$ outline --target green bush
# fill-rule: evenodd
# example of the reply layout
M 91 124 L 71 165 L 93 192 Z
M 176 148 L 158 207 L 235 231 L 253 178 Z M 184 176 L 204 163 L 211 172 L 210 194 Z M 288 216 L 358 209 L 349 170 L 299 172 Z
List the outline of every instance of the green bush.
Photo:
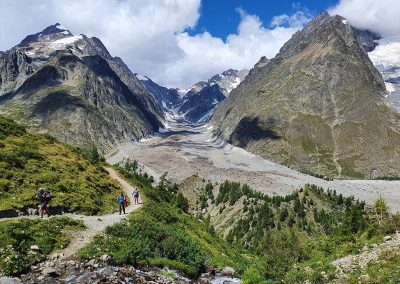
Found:
M 189 276 L 194 277 L 205 271 L 207 267 L 214 267 L 233 266 L 240 274 L 247 262 L 236 247 L 231 245 L 216 235 L 212 227 L 206 222 L 202 223 L 184 211 L 187 207 L 187 201 L 180 193 L 176 193 L 176 187 L 168 185 L 164 179 L 159 186 L 155 187 L 148 185 L 144 186 L 142 177 L 136 178 L 133 168 L 124 167 L 121 171 L 135 186 L 142 185 L 142 192 L 147 199 L 142 208 L 132 214 L 128 220 L 107 228 L 103 235 L 96 236 L 92 243 L 81 251 L 80 255 L 85 258 L 96 256 L 106 253 L 112 256 L 116 261 L 121 263 L 159 265 L 166 265 L 180 270 Z
M 69 242 L 70 238 L 65 230 L 75 230 L 84 228 L 82 223 L 65 217 L 53 218 L 49 220 L 33 219 L 24 219 L 4 221 L 0 222 L 0 271 L 3 271 L 6 275 L 13 276 L 28 272 L 32 265 L 45 259 L 47 255 L 51 253 L 54 249 L 65 247 Z M 38 245 L 39 251 L 30 251 L 31 245 Z

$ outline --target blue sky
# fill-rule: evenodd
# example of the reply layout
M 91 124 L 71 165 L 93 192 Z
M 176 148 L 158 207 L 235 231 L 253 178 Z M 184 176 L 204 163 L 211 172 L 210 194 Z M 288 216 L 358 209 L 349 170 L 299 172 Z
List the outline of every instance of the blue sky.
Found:
M 241 8 L 249 14 L 256 15 L 265 23 L 270 23 L 273 17 L 278 15 L 285 14 L 290 15 L 299 10 L 308 10 L 313 16 L 317 15 L 331 7 L 335 6 L 338 1 L 336 0 L 321 0 L 323 1 L 313 0 L 294 1 L 286 0 L 203 0 L 200 8 L 201 14 L 197 26 L 188 32 L 191 34 L 195 34 L 201 32 L 208 31 L 214 36 L 226 39 L 225 38 L 229 35 L 235 32 L 241 19 L 239 14 L 236 10 L 237 8 Z
M 76 35 L 84 34 L 90 37 L 95 36 L 101 40 L 113 56 L 120 56 L 132 71 L 147 76 L 164 86 L 184 88 L 231 68 L 239 69 L 252 68 L 262 55 L 272 59 L 285 42 L 297 31 L 301 29 L 315 16 L 328 9 L 331 15 L 339 14 L 347 18 L 351 25 L 364 29 L 369 29 L 384 35 L 400 36 L 400 0 L 217 0 L 29 0 L 29 6 L 26 0 L 0 0 L 0 50 L 6 50 L 16 45 L 27 35 L 39 32 L 49 25 L 60 23 Z

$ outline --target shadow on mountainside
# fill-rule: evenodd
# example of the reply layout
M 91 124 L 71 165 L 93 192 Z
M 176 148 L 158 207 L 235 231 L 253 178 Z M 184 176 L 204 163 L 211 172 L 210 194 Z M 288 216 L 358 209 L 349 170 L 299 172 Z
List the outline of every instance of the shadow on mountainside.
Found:
M 275 140 L 282 139 L 277 133 L 270 129 L 268 124 L 262 123 L 258 117 L 253 118 L 249 117 L 244 117 L 240 121 L 231 135 L 228 142 L 234 145 L 242 148 L 246 147 L 249 142 L 254 141 L 266 139 Z

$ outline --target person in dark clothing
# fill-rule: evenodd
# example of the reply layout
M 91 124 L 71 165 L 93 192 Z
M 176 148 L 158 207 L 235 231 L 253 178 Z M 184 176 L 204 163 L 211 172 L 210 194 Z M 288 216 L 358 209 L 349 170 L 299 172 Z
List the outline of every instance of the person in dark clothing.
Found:
M 38 192 L 34 197 L 34 199 L 38 199 L 40 203 L 39 208 L 39 213 L 42 219 L 45 212 L 48 216 L 49 215 L 48 210 L 48 205 L 52 197 L 50 192 L 45 190 L 44 188 L 40 188 Z
M 137 205 L 135 204 L 140 204 L 139 199 L 139 191 L 136 187 L 132 194 L 134 198 L 134 204 Z
M 122 212 L 125 214 L 126 214 L 125 209 L 127 201 L 124 192 L 121 192 L 119 196 L 118 197 L 119 209 L 119 213 L 121 216 Z

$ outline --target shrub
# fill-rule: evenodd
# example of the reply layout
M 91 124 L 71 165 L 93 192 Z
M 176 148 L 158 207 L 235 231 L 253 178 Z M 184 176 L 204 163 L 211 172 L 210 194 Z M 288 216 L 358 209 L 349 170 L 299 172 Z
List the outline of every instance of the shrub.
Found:
M 0 268 L 6 275 L 13 276 L 17 276 L 30 270 L 30 266 L 45 259 L 50 252 L 57 248 L 65 247 L 69 241 L 69 237 L 64 231 L 74 229 L 83 229 L 83 223 L 64 217 L 60 218 L 52 218 L 51 220 L 27 219 L 12 220 L 0 222 Z M 36 245 L 40 248 L 35 254 L 29 253 L 31 245 Z

